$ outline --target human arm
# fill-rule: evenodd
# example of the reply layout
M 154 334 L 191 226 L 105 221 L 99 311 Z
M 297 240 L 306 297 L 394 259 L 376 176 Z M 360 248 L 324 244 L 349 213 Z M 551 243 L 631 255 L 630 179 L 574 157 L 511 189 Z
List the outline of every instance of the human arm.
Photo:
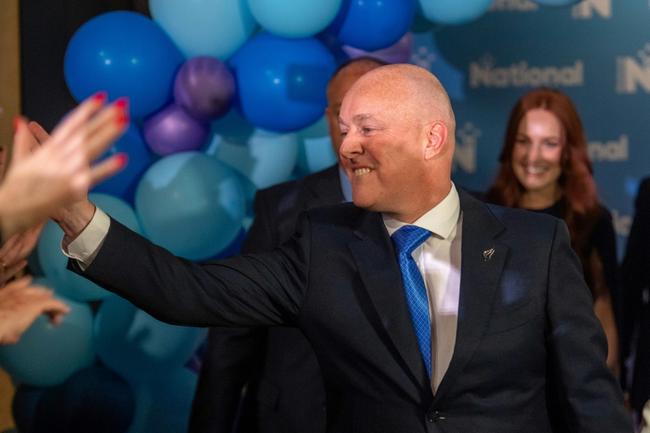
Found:
M 565 408 L 569 431 L 583 433 L 633 432 L 631 421 L 623 406 L 620 387 L 606 365 L 606 341 L 600 325 L 593 312 L 592 297 L 582 275 L 582 268 L 570 245 L 568 231 L 563 223 L 557 222 L 553 243 L 551 248 L 548 272 L 548 288 L 546 309 L 547 315 L 547 343 L 551 369 L 558 376 L 551 379 L 559 385 Z
M 53 298 L 52 291 L 42 287 L 31 285 L 31 278 L 23 277 L 8 284 L 0 290 L 0 345 L 16 343 L 25 331 L 39 315 L 46 314 L 50 316 L 54 324 L 60 322 L 62 315 L 67 314 L 69 308 L 61 301 Z

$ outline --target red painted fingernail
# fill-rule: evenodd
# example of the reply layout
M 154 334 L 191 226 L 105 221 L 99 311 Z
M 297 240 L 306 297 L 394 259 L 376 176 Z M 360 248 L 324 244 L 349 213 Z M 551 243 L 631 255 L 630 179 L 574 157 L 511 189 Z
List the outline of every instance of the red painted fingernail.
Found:
M 128 154 L 124 153 L 117 153 L 115 157 L 120 168 L 125 167 L 128 162 Z
M 15 117 L 14 115 L 13 121 L 14 131 L 17 132 L 19 128 L 23 123 L 23 120 L 21 116 L 17 115 Z
M 123 110 L 123 111 L 127 111 L 129 103 L 129 98 L 127 97 L 119 97 L 115 102 L 115 106 Z
M 107 95 L 108 96 L 106 91 L 98 91 L 100 92 L 96 92 L 92 97 L 93 101 L 99 104 L 103 104 L 107 99 Z

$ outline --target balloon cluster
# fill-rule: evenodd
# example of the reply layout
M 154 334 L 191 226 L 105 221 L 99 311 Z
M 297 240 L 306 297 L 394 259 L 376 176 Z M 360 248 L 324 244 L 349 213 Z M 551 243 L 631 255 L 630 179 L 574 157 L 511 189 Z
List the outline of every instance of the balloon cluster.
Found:
M 321 169 L 336 162 L 323 116 L 327 82 L 338 64 L 349 58 L 371 55 L 390 63 L 410 61 L 412 37 L 409 31 L 416 14 L 438 25 L 465 23 L 480 16 L 489 8 L 493 0 L 192 0 L 148 0 L 152 18 L 128 11 L 110 12 L 93 18 L 78 29 L 68 44 L 64 61 L 64 77 L 72 95 L 79 101 L 99 90 L 106 90 L 110 98 L 129 97 L 133 124 L 107 154 L 121 152 L 129 154 L 128 168 L 95 189 L 90 199 L 115 219 L 176 254 L 197 261 L 236 253 L 251 217 L 250 206 L 255 190 Z M 16 346 L 0 347 L 0 364 L 20 384 L 14 402 L 14 413 L 21 432 L 56 431 L 55 423 L 78 426 L 79 430 L 120 432 L 185 431 L 196 375 L 185 366 L 204 336 L 200 330 L 167 325 L 68 270 L 60 250 L 61 230 L 49 223 L 41 237 L 33 265 L 45 274 L 42 283 L 53 288 L 72 308 L 59 328 L 39 319 Z M 537 0 L 541 4 L 568 4 L 573 1 Z M 55 415 L 62 412 L 80 415 L 72 420 Z M 32 423 L 43 418 L 49 423 Z

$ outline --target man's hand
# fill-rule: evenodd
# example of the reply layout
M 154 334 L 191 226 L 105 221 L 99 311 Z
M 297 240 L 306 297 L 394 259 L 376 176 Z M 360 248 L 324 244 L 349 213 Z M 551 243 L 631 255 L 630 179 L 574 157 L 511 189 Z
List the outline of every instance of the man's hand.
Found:
M 62 302 L 53 298 L 52 291 L 43 287 L 30 285 L 31 277 L 24 277 L 10 283 L 0 290 L 0 344 L 14 344 L 40 314 L 48 314 L 54 324 L 60 323 L 63 315 L 69 313 L 69 308 Z
M 9 165 L 4 182 L 0 188 L 0 203 L 3 209 L 1 218 L 3 234 L 7 236 L 36 225 L 60 211 L 62 207 L 85 201 L 89 188 L 120 170 L 127 162 L 124 154 L 115 155 L 96 164 L 92 164 L 123 132 L 128 122 L 126 100 L 119 100 L 113 104 L 104 107 L 105 94 L 98 94 L 85 101 L 62 121 L 49 137 L 38 125 L 28 126 L 23 119 L 18 119 L 12 160 Z M 40 141 L 40 145 L 35 151 L 31 149 Z

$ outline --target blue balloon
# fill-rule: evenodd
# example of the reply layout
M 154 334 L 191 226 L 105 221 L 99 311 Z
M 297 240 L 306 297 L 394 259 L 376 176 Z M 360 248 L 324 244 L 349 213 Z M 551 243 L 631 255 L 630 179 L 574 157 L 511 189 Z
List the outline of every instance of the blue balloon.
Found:
M 128 163 L 125 168 L 116 175 L 106 180 L 94 187 L 93 192 L 109 194 L 123 199 L 130 203 L 133 202 L 136 186 L 141 176 L 154 161 L 154 157 L 143 140 L 142 134 L 136 125 L 131 124 L 125 134 L 117 141 L 113 145 L 100 159 L 104 159 L 117 153 L 126 153 L 128 156 Z
M 468 22 L 478 18 L 487 11 L 493 2 L 493 0 L 465 0 L 461 1 L 455 0 L 419 0 L 423 15 L 429 20 L 436 23 L 447 24 L 459 24 Z
M 160 375 L 173 368 L 183 366 L 191 357 L 205 336 L 205 329 L 169 325 L 154 318 L 118 296 L 112 296 L 103 301 L 97 313 L 94 332 L 95 344 L 97 355 L 105 365 L 122 376 L 132 385 L 159 379 Z
M 342 6 L 338 15 L 330 27 L 329 31 L 335 34 L 342 44 L 368 51 L 372 51 L 387 47 L 396 43 L 408 30 L 413 20 L 416 9 L 415 0 L 346 0 Z M 461 4 L 466 0 L 456 0 Z
M 155 379 L 148 382 L 140 382 L 135 386 L 136 404 L 136 411 L 135 418 L 128 433 L 179 432 L 186 432 L 188 424 L 192 401 L 194 396 L 198 375 L 185 367 L 175 367 L 159 373 Z
M 174 76 L 184 59 L 181 53 L 164 31 L 151 20 L 138 13 L 123 11 L 116 11 L 100 15 L 87 22 L 78 29 L 70 41 L 65 54 L 64 65 L 65 80 L 74 98 L 79 101 L 100 90 L 106 90 L 111 98 L 126 96 L 130 98 L 130 114 L 135 117 L 148 115 L 165 105 L 171 98 Z
M 279 134 L 260 129 L 256 129 L 246 143 L 232 143 L 228 141 L 220 141 L 214 156 L 233 167 L 253 183 L 257 189 L 265 188 L 290 179 L 292 173 L 297 161 L 299 142 L 297 135 L 292 133 L 288 134 Z
M 0 346 L 0 366 L 7 371 L 14 381 L 36 386 L 51 386 L 61 384 L 76 371 L 91 364 L 95 358 L 92 335 L 92 327 L 93 319 L 90 307 L 87 303 L 81 303 L 60 297 L 70 308 L 70 312 L 63 317 L 62 323 L 57 326 L 52 325 L 45 316 L 40 316 L 22 336 L 19 342 L 13 345 Z M 38 285 L 51 286 L 50 282 L 42 278 L 38 278 L 33 281 Z
M 175 254 L 193 260 L 205 259 L 213 256 L 232 242 L 240 230 L 245 208 L 243 190 L 233 170 L 214 158 L 198 152 L 182 152 L 165 157 L 154 163 L 142 178 L 136 192 L 135 204 L 144 232 L 151 241 L 168 249 Z
M 237 83 L 238 105 L 245 118 L 254 125 L 274 132 L 286 132 L 302 129 L 320 118 L 326 106 L 326 90 L 328 81 L 335 69 L 334 56 L 315 38 L 287 39 L 264 32 L 257 35 L 243 46 L 231 60 Z
M 83 301 L 103 299 L 108 296 L 109 292 L 90 281 L 67 269 L 67 258 L 61 251 L 61 241 L 63 237 L 63 231 L 52 221 L 48 222 L 41 235 L 36 248 L 36 252 L 42 269 L 47 278 L 51 281 L 56 292 L 68 298 Z M 104 194 L 96 193 L 91 193 L 89 197 L 91 201 L 108 214 L 136 232 L 141 232 L 140 225 L 134 212 L 130 205 L 118 198 Z
M 168 0 L 149 0 L 149 6 L 153 19 L 164 29 L 180 48 L 187 58 L 203 55 L 216 57 L 222 60 L 227 59 L 233 53 L 246 41 L 256 28 L 256 23 L 250 11 L 246 0 L 194 0 L 190 1 Z
M 321 31 L 335 18 L 343 0 L 314 0 L 306 1 L 284 0 L 248 0 L 249 7 L 253 15 L 260 25 L 273 34 L 285 37 L 294 38 L 311 36 Z

